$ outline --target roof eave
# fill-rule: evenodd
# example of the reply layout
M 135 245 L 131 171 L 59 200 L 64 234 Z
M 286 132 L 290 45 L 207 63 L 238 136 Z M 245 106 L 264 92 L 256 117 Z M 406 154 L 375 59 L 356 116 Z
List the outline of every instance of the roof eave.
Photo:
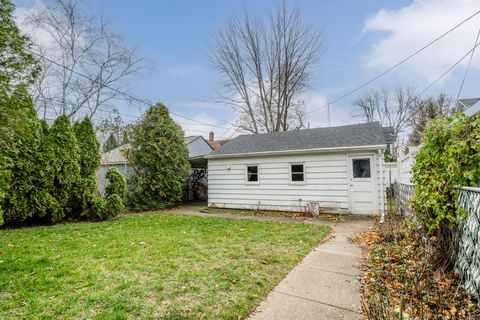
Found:
M 211 154 L 204 157 L 208 159 L 219 158 L 234 158 L 254 156 L 259 156 L 282 155 L 298 154 L 313 153 L 334 152 L 341 151 L 353 151 L 376 150 L 380 149 L 382 150 L 386 149 L 386 144 L 381 144 L 377 145 L 358 146 L 344 147 L 321 148 L 305 149 L 287 150 L 271 151 L 253 152 L 245 153 L 223 154 Z

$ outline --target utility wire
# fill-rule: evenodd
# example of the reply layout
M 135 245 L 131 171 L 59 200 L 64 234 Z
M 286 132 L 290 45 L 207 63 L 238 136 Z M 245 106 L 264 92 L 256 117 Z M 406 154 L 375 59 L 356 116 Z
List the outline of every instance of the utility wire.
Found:
M 62 65 L 51 59 L 27 48 L 25 48 L 26 51 L 34 55 L 51 63 L 67 70 L 77 75 L 95 83 L 99 83 L 99 81 L 91 78 L 66 66 Z M 131 100 L 139 102 L 144 104 L 148 106 L 154 105 L 155 104 L 146 99 L 142 99 L 131 95 L 127 93 L 111 87 L 105 84 L 105 87 Z M 214 124 L 210 124 L 187 117 L 177 113 L 170 111 L 170 113 L 184 119 L 208 126 L 215 127 L 223 129 L 228 129 L 225 127 L 219 126 Z M 228 122 L 222 121 L 223 122 L 231 125 L 235 125 Z
M 459 98 L 461 94 L 466 78 L 472 61 L 475 51 L 474 49 L 476 48 L 479 38 L 480 34 L 480 28 L 479 28 L 475 41 L 473 50 L 472 50 L 468 64 L 458 92 L 457 96 L 455 100 L 455 106 L 458 104 Z
M 480 13 L 480 9 L 477 12 L 465 19 L 455 26 L 433 40 L 421 48 L 411 54 L 397 63 L 360 85 L 340 96 L 336 98 L 328 103 L 317 108 L 309 111 L 304 114 L 308 114 L 317 111 L 326 107 L 330 104 L 332 104 L 339 101 L 356 92 L 393 70 L 399 66 L 412 58 L 444 37 L 449 34 L 474 17 Z
M 437 78 L 425 87 L 418 95 L 419 96 L 420 96 L 428 90 L 439 81 L 453 69 L 470 54 L 474 52 L 476 48 L 480 45 L 480 43 L 476 43 L 474 47 L 470 50 L 458 60 L 450 67 L 443 73 Z

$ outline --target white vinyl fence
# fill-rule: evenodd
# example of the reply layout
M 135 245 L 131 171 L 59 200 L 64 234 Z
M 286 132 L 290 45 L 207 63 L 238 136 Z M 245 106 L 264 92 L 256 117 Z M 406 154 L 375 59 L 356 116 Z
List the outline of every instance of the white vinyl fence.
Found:
M 457 200 L 457 205 L 465 211 L 466 217 L 457 227 L 457 233 L 459 244 L 459 248 L 454 270 L 461 276 L 464 287 L 470 292 L 475 295 L 480 307 L 480 188 L 464 187 L 459 189 L 459 196 Z M 395 183 L 394 188 L 394 196 L 397 212 L 401 213 L 410 214 L 412 211 L 410 199 L 414 192 L 414 186 L 410 184 Z

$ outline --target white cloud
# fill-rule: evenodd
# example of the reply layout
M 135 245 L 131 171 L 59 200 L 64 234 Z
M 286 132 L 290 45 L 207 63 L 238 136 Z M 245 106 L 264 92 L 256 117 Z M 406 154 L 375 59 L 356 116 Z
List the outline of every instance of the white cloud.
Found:
M 395 10 L 381 10 L 367 19 L 363 29 L 363 36 L 373 33 L 377 38 L 366 56 L 366 66 L 370 71 L 377 72 L 390 67 L 453 27 L 480 9 L 480 0 L 414 0 L 411 5 Z M 430 81 L 434 80 L 451 66 L 473 47 L 480 23 L 480 15 L 475 17 L 406 63 L 399 67 L 398 72 L 407 80 L 418 79 Z M 477 54 L 472 63 L 472 68 L 480 69 L 480 54 Z M 465 59 L 460 66 L 465 67 L 469 59 Z
M 40 45 L 44 47 L 48 47 L 52 44 L 53 40 L 51 36 L 47 31 L 34 28 L 33 26 L 27 23 L 27 17 L 34 15 L 39 15 L 47 9 L 45 5 L 42 1 L 37 0 L 30 6 L 17 6 L 14 13 L 15 21 L 23 33 L 30 37 L 33 42 Z
M 180 64 L 173 67 L 169 67 L 167 71 L 170 76 L 179 78 L 183 78 L 188 77 L 192 75 L 200 69 L 201 68 L 197 65 L 187 64 Z

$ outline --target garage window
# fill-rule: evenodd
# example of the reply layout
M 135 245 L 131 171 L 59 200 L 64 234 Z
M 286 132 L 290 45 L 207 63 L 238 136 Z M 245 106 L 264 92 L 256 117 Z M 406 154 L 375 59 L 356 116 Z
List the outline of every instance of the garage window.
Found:
M 353 159 L 352 168 L 353 166 L 353 178 L 371 178 L 370 159 L 368 158 L 364 158 L 366 159 Z
M 247 181 L 250 182 L 257 182 L 259 181 L 258 170 L 258 166 L 256 165 L 250 165 L 248 166 L 247 167 Z
M 291 182 L 304 182 L 305 180 L 304 165 L 303 163 L 301 164 L 291 164 Z

